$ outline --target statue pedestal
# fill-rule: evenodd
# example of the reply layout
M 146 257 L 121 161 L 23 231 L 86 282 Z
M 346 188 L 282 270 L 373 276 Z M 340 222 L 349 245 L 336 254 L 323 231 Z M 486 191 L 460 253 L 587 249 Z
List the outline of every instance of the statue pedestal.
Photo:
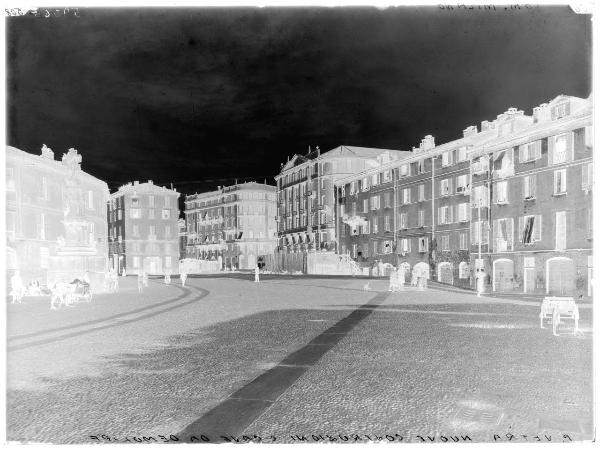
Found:
M 78 253 L 73 248 L 69 248 L 68 250 L 49 257 L 48 263 L 47 280 L 47 285 L 52 285 L 57 282 L 65 282 L 69 283 L 75 279 L 82 279 L 87 271 L 89 274 L 92 292 L 96 293 L 103 292 L 105 287 L 104 283 L 107 259 L 104 256 L 93 253 L 84 254 Z

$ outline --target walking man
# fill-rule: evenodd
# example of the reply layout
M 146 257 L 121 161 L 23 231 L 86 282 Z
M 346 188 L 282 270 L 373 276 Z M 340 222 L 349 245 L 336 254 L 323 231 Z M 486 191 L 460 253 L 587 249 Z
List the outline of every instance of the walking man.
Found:
M 12 298 L 12 303 L 21 302 L 24 292 L 24 287 L 23 282 L 19 271 L 17 269 L 11 278 L 11 284 L 12 292 L 11 290 Z
M 143 292 L 143 274 L 140 272 L 138 272 L 137 278 L 138 292 L 141 293 Z
M 477 297 L 481 297 L 481 296 L 484 291 L 485 272 L 483 268 L 478 268 L 477 270 L 476 277 L 475 275 L 476 281 Z
M 187 277 L 187 273 L 185 271 L 181 271 L 180 274 L 181 284 L 184 288 Z
M 259 268 L 257 264 L 255 267 L 255 273 L 254 282 L 257 283 L 259 282 Z

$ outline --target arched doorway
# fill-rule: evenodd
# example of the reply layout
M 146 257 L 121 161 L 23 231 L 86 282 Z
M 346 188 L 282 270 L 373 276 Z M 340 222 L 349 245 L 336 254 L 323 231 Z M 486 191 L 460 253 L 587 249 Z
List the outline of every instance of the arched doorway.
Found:
M 419 262 L 414 266 L 413 270 L 417 276 L 422 276 L 429 280 L 430 277 L 430 268 L 428 264 L 423 262 Z
M 512 291 L 514 287 L 513 285 L 514 273 L 514 264 L 512 260 L 508 259 L 498 259 L 493 262 L 493 291 L 497 291 L 501 292 L 506 291 Z
M 546 265 L 546 293 L 550 295 L 561 296 L 569 295 L 573 293 L 575 289 L 575 265 L 573 261 L 566 257 L 556 257 L 547 260 Z
M 438 281 L 442 283 L 453 284 L 453 267 L 451 263 L 447 262 L 443 262 L 438 265 Z

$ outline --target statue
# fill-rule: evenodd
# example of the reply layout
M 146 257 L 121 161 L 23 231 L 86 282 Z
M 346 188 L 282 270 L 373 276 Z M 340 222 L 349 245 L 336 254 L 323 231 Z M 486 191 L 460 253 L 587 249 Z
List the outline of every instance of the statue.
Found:
M 41 157 L 49 159 L 54 160 L 54 152 L 48 147 L 44 144 L 43 145 L 41 151 Z
M 82 155 L 78 154 L 77 149 L 70 148 L 67 153 L 63 154 L 62 159 L 62 163 L 68 167 L 71 173 L 71 177 L 76 171 L 81 170 Z

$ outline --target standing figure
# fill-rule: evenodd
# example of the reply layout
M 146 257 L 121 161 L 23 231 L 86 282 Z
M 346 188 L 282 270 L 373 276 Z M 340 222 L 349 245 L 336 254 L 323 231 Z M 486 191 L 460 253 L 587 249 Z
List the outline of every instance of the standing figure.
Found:
M 183 272 L 180 272 L 180 276 L 182 288 L 183 286 L 184 288 L 187 277 L 187 273 L 185 271 L 181 271 Z
M 389 284 L 389 288 L 388 290 L 392 292 L 396 291 L 396 284 L 397 282 L 396 273 L 394 269 L 393 268 L 390 272 Z
M 23 283 L 19 270 L 16 270 L 11 279 L 11 287 L 12 303 L 21 302 L 22 298 L 24 294 L 24 287 Z
M 484 291 L 484 283 L 486 276 L 485 272 L 483 268 L 478 268 L 477 271 L 475 278 L 476 280 L 476 284 L 477 296 L 481 298 L 481 295 Z
M 417 277 L 416 270 L 414 267 L 411 272 L 411 286 L 413 286 L 413 287 L 417 285 Z
M 254 282 L 257 283 L 259 282 L 259 268 L 257 264 L 255 267 L 255 271 Z
M 165 271 L 165 276 L 164 281 L 166 285 L 170 285 L 171 281 L 170 269 Z
M 396 273 L 397 279 L 397 285 L 399 290 L 403 290 L 404 289 L 405 277 L 405 272 L 404 267 L 400 266 L 397 269 Z
M 148 287 L 148 276 L 147 272 L 143 271 L 142 272 L 142 279 L 143 287 Z
M 138 292 L 141 293 L 143 292 L 143 274 L 140 272 L 138 272 L 137 279 Z

